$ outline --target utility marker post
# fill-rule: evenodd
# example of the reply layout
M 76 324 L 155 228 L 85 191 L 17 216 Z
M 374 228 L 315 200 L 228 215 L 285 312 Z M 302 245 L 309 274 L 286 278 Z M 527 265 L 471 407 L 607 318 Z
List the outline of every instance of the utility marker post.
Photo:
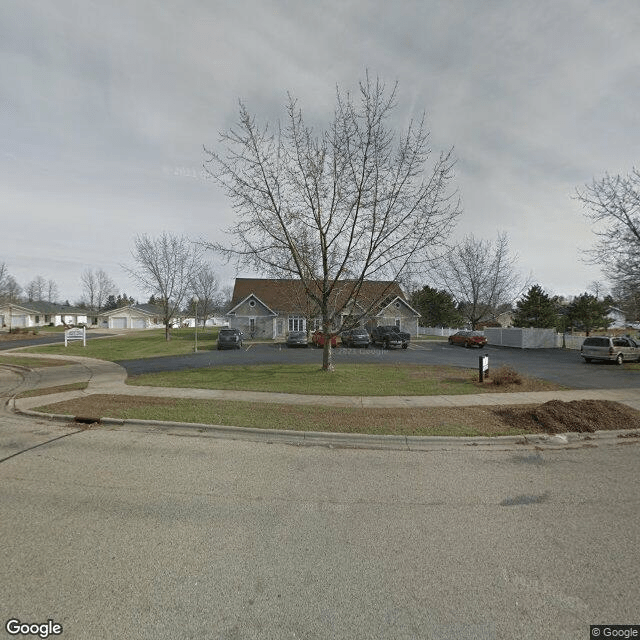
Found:
M 479 356 L 479 382 L 483 382 L 484 378 L 489 376 L 489 359 L 488 355 Z

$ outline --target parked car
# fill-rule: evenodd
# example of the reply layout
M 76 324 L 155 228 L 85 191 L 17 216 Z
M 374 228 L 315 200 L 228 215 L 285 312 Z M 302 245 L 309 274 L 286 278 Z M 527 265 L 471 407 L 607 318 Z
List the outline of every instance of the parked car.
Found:
M 307 333 L 304 331 L 291 331 L 288 335 L 285 343 L 287 347 L 308 347 Z
M 324 347 L 325 342 L 325 338 L 324 333 L 320 330 L 316 330 L 312 335 L 312 343 L 318 348 Z M 337 338 L 335 335 L 331 337 L 331 347 L 335 348 L 337 345 Z
M 580 355 L 584 358 L 585 362 L 589 363 L 593 360 L 600 360 L 614 362 L 619 365 L 626 361 L 636 361 L 640 362 L 640 343 L 629 337 L 597 336 L 586 337 L 581 347 Z
M 370 343 L 370 337 L 367 331 L 362 328 L 353 328 L 355 329 L 348 330 L 341 333 L 341 343 L 347 347 L 361 347 L 368 348 Z
M 239 329 L 231 328 L 221 328 L 218 335 L 217 346 L 217 350 L 228 349 L 240 349 L 243 344 L 243 334 Z
M 375 344 L 379 344 L 388 349 L 392 346 L 400 346 L 404 349 L 407 349 L 410 339 L 410 334 L 402 331 L 395 325 L 375 326 L 371 333 L 371 341 Z
M 462 330 L 448 337 L 448 341 L 450 345 L 463 345 L 468 348 L 475 347 L 481 348 L 486 345 L 487 339 L 481 332 L 477 331 Z

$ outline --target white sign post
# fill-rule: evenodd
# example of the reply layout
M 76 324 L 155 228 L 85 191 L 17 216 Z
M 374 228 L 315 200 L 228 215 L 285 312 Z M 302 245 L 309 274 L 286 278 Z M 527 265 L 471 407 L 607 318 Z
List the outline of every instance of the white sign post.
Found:
M 489 359 L 488 355 L 479 356 L 479 382 L 483 382 L 485 377 L 488 377 L 489 373 Z
M 79 340 L 83 340 L 83 346 L 86 347 L 86 326 L 81 328 L 75 328 L 69 329 L 65 331 L 65 347 L 69 346 L 68 345 L 68 341 Z

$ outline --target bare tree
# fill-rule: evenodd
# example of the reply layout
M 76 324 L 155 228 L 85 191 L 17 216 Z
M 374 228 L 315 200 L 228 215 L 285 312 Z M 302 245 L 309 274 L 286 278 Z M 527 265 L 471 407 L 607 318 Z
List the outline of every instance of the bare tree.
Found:
M 202 320 L 203 326 L 208 318 L 213 313 L 218 289 L 218 281 L 212 268 L 208 265 L 203 265 L 195 271 L 191 278 L 189 287 L 191 296 L 197 298 L 198 312 L 198 317 Z
M 12 303 L 17 301 L 21 294 L 21 288 L 13 276 L 9 272 L 6 263 L 2 262 L 0 265 L 0 302 L 5 302 Z
M 117 288 L 114 282 L 103 269 L 99 269 L 94 272 L 92 269 L 88 268 L 81 275 L 81 280 L 83 295 L 89 309 L 95 311 L 100 311 L 104 306 L 109 296 L 117 294 Z
M 59 295 L 59 289 L 56 283 L 50 278 L 46 283 L 46 295 L 48 303 L 54 303 Z
M 26 288 L 27 297 L 29 301 L 41 301 L 45 300 L 47 288 L 47 282 L 41 275 L 37 275 L 34 279 L 29 282 Z
M 479 322 L 490 319 L 502 305 L 511 304 L 523 291 L 526 286 L 516 269 L 517 256 L 510 256 L 506 234 L 499 234 L 495 242 L 477 239 L 472 235 L 465 236 L 462 242 L 454 249 L 433 273 L 440 286 L 445 289 L 454 297 L 463 316 L 474 330 Z
M 412 120 L 399 135 L 388 125 L 396 103 L 397 84 L 389 92 L 380 80 L 372 81 L 368 76 L 360 83 L 358 99 L 337 89 L 334 116 L 327 128 L 317 135 L 307 126 L 295 99 L 289 94 L 285 127 L 259 126 L 244 105 L 240 104 L 238 125 L 222 135 L 220 153 L 206 150 L 205 170 L 224 188 L 237 214 L 237 222 L 228 232 L 232 241 L 207 244 L 238 263 L 277 278 L 299 278 L 322 321 L 322 329 L 327 337 L 339 330 L 343 310 L 356 308 L 363 282 L 372 279 L 392 282 L 434 258 L 443 246 L 460 211 L 457 197 L 450 190 L 454 162 L 451 150 L 442 154 L 428 167 L 431 153 L 424 115 L 417 122 Z M 330 340 L 325 339 L 323 370 L 333 370 Z M 380 300 L 368 300 L 361 307 L 363 316 Z
M 161 308 L 166 340 L 170 340 L 170 331 L 172 320 L 179 312 L 184 302 L 193 278 L 201 265 L 200 257 L 201 253 L 200 248 L 184 236 L 175 236 L 165 233 L 155 239 L 144 234 L 135 238 L 132 256 L 138 268 L 123 267 L 144 291 L 155 296 Z
M 625 286 L 637 289 L 640 282 L 640 171 L 634 168 L 631 173 L 625 176 L 618 175 L 614 176 L 607 174 L 600 180 L 594 180 L 582 190 L 577 190 L 577 198 L 586 209 L 585 215 L 596 224 L 594 232 L 598 238 L 595 247 L 587 252 L 591 262 L 602 265 L 607 276 L 618 286 Z

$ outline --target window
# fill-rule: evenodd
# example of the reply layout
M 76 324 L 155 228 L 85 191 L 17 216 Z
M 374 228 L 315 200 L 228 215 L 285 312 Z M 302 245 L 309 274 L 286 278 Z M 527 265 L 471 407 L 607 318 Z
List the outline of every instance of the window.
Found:
M 400 318 L 396 318 L 395 321 L 395 326 L 399 328 L 401 327 L 401 320 Z
M 255 300 L 251 299 L 248 304 L 249 304 L 249 307 L 254 308 L 256 304 Z
M 305 318 L 301 316 L 289 316 L 288 321 L 288 331 L 305 331 Z
M 249 321 L 249 327 L 251 335 L 253 335 L 255 332 L 255 318 L 250 318 Z

